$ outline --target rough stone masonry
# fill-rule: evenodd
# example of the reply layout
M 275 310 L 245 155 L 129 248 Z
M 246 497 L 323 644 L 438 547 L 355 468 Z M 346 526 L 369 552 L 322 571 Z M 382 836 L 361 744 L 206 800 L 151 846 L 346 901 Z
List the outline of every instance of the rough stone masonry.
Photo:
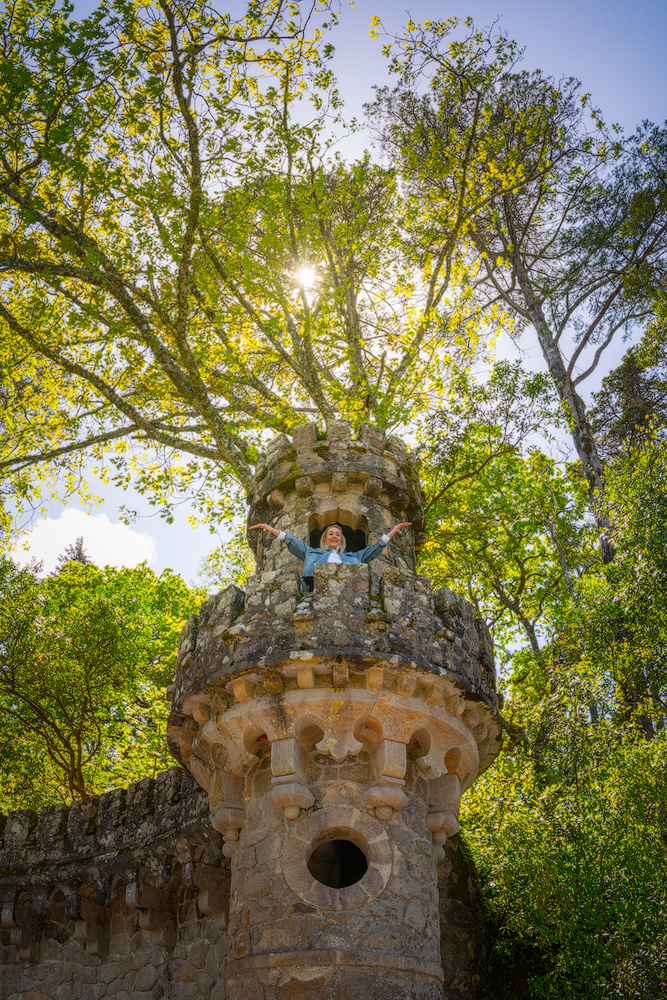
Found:
M 354 437 L 347 422 L 333 422 L 323 436 L 312 423 L 273 441 L 258 466 L 249 499 L 249 524 L 262 520 L 314 544 L 328 523 L 342 524 L 354 548 L 373 542 L 398 521 L 412 521 L 371 565 L 318 564 L 312 594 L 300 591 L 300 564 L 274 536 L 252 534 L 258 568 L 244 592 L 233 586 L 211 598 L 187 624 L 181 637 L 168 737 L 174 755 L 193 777 L 178 769 L 90 803 L 12 814 L 6 821 L 0 867 L 3 981 L 0 1000 L 90 1000 L 107 997 L 261 1000 L 314 997 L 326 1000 L 462 1000 L 472 996 L 479 956 L 481 913 L 473 879 L 456 843 L 460 797 L 498 753 L 500 732 L 492 647 L 488 631 L 467 602 L 416 574 L 416 550 L 424 541 L 424 515 L 417 471 L 403 443 L 365 424 Z

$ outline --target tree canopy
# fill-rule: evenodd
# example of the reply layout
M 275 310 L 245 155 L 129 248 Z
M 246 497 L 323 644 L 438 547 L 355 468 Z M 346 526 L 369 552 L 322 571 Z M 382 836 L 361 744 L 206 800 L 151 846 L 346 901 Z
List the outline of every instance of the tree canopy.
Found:
M 519 48 L 502 34 L 479 32 L 469 20 L 467 38 L 453 39 L 454 19 L 420 24 L 409 23 L 407 33 L 387 46 L 399 84 L 380 91 L 372 108 L 379 136 L 420 208 L 420 231 L 432 248 L 454 240 L 463 257 L 471 295 L 481 314 L 505 312 L 519 329 L 529 324 L 535 331 L 545 361 L 569 421 L 572 438 L 594 501 L 605 491 L 602 460 L 579 387 L 597 368 L 604 351 L 617 338 L 649 323 L 667 275 L 667 130 L 645 122 L 630 138 L 607 126 L 576 80 L 555 81 L 539 73 L 518 69 Z
M 664 330 L 664 304 L 659 302 L 656 319 L 639 343 L 631 347 L 624 356 L 620 365 L 603 377 L 601 390 L 593 395 L 595 404 L 591 412 L 593 428 L 605 457 L 613 456 L 626 445 L 638 445 L 643 442 L 650 443 L 656 435 L 662 435 L 667 421 L 667 360 Z
M 112 2 L 80 23 L 53 1 L 9 7 L 3 30 L 0 158 L 1 384 L 4 412 L 0 466 L 18 492 L 29 496 L 43 470 L 64 471 L 70 489 L 90 456 L 123 486 L 132 480 L 167 511 L 176 491 L 194 487 L 208 516 L 220 511 L 220 497 L 249 482 L 257 450 L 268 432 L 286 432 L 306 418 L 372 420 L 384 428 L 410 424 L 416 414 L 439 407 L 452 373 L 465 367 L 499 327 L 534 325 L 593 495 L 603 489 L 601 460 L 578 385 L 594 370 L 612 338 L 647 318 L 665 274 L 667 207 L 664 192 L 665 134 L 648 124 L 630 138 L 608 131 L 590 102 L 579 100 L 576 81 L 560 82 L 517 69 L 518 47 L 499 32 L 456 34 L 456 21 L 410 24 L 397 49 L 387 46 L 399 86 L 380 91 L 370 111 L 384 154 L 345 161 L 334 144 L 346 127 L 328 60 L 336 15 L 323 0 L 307 4 L 253 3 L 237 21 L 205 4 Z
M 461 827 L 478 871 L 488 919 L 488 961 L 483 965 L 479 996 L 489 1000 L 520 1000 L 524 998 L 652 1000 L 665 996 L 667 876 L 666 728 L 667 704 L 665 587 L 665 442 L 655 435 L 622 444 L 605 466 L 605 513 L 615 527 L 616 558 L 604 565 L 596 552 L 596 532 L 587 512 L 585 481 L 575 465 L 560 466 L 528 441 L 497 448 L 504 429 L 481 410 L 452 447 L 446 411 L 424 445 L 422 468 L 432 532 L 420 561 L 420 571 L 470 598 L 490 624 L 500 658 L 505 742 L 500 756 L 463 799 Z M 472 476 L 454 474 L 470 468 Z
M 347 164 L 327 147 L 339 111 L 321 32 L 335 18 L 324 4 L 253 3 L 242 20 L 221 17 L 204 2 L 183 7 L 160 4 L 112 3 L 78 24 L 54 4 L 13 6 L 4 27 L 0 155 L 0 248 L 3 397 L 7 400 L 2 467 L 26 491 L 42 462 L 72 471 L 86 455 L 109 456 L 120 482 L 131 476 L 165 503 L 168 492 L 201 476 L 220 494 L 232 476 L 247 486 L 257 448 L 266 429 L 286 432 L 310 415 L 376 420 L 382 426 L 399 423 L 437 396 L 456 346 L 468 348 L 472 335 L 445 306 L 455 272 L 455 246 L 424 259 L 413 239 L 413 225 L 392 170 L 368 159 Z
M 164 689 L 173 677 L 179 632 L 188 616 L 198 609 L 205 592 L 189 589 L 178 576 L 167 571 L 158 577 L 144 565 L 131 569 L 100 568 L 79 560 L 64 560 L 59 572 L 41 579 L 33 568 L 20 568 L 5 558 L 0 567 L 0 809 L 37 806 L 74 798 L 85 798 L 119 784 L 123 785 L 168 766 L 164 732 L 168 710 Z

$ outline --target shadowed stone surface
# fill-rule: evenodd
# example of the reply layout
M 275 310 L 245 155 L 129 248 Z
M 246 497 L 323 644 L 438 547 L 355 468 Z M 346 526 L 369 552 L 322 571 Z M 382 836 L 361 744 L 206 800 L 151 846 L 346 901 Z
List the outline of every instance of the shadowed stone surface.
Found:
M 220 978 L 226 962 L 227 938 L 224 930 L 229 894 L 229 867 L 221 852 L 221 838 L 209 825 L 207 799 L 187 772 L 175 767 L 157 777 L 70 807 L 48 807 L 37 813 L 24 811 L 7 816 L 0 846 L 0 897 L 2 901 L 2 925 L 0 931 L 0 1000 L 101 1000 L 105 998 L 225 998 Z

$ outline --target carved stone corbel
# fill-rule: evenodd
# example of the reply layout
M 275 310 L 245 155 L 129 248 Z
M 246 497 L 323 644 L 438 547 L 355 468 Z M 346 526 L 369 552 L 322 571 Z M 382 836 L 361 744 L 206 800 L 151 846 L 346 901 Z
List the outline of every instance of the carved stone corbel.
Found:
M 223 844 L 222 851 L 225 857 L 231 857 L 236 847 L 240 832 L 244 825 L 245 817 L 243 808 L 238 807 L 222 806 L 211 816 L 211 824 L 215 830 L 223 835 Z
M 385 821 L 391 818 L 393 814 L 404 808 L 408 800 L 404 791 L 407 762 L 406 744 L 386 739 L 380 742 L 374 751 L 372 770 L 375 781 L 362 797 L 363 804 L 381 820 Z
M 99 957 L 106 957 L 109 952 L 109 942 L 111 911 L 108 906 L 84 895 L 75 892 L 65 896 L 65 912 L 68 918 L 74 921 L 75 926 L 74 937 L 85 945 L 88 952 Z
M 458 816 L 462 791 L 461 781 L 457 773 L 453 772 L 444 774 L 430 782 L 429 811 L 427 818 L 427 827 L 432 836 L 435 856 L 439 860 L 444 859 L 444 845 L 448 837 L 455 835 L 459 830 Z
M 307 754 L 296 738 L 291 737 L 274 741 L 271 746 L 272 787 L 269 793 L 269 801 L 276 810 L 282 811 L 285 817 L 292 820 L 298 818 L 301 809 L 308 809 L 316 800 L 306 784 Z
M 173 948 L 176 942 L 176 901 L 172 893 L 145 883 L 137 881 L 129 883 L 126 887 L 126 899 L 128 906 L 139 910 L 139 925 L 146 935 L 157 943 L 168 949 Z
M 226 869 L 202 863 L 188 862 L 183 865 L 182 872 L 182 884 L 187 887 L 198 890 L 197 905 L 202 913 L 212 916 L 217 926 L 223 930 L 227 929 L 229 904 L 229 873 Z
M 230 858 L 233 853 L 245 820 L 245 814 L 243 806 L 243 782 L 241 778 L 225 770 L 217 769 L 213 773 L 209 785 L 209 799 L 211 814 L 211 822 L 214 829 L 223 835 L 223 855 Z

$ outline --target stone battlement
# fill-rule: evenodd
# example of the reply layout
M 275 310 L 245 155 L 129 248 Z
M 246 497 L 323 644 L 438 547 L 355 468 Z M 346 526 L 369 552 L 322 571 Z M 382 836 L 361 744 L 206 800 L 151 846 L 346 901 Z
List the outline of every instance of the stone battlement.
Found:
M 0 859 L 0 966 L 0 998 L 14 995 L 16 991 L 50 987 L 67 996 L 77 996 L 73 984 L 104 962 L 106 970 L 97 997 L 116 997 L 136 983 L 154 984 L 167 964 L 174 965 L 174 979 L 179 983 L 185 958 L 194 936 L 205 933 L 209 941 L 223 944 L 229 896 L 229 865 L 222 855 L 222 838 L 208 823 L 208 800 L 187 772 L 176 766 L 157 776 L 68 807 L 58 806 L 13 812 L 1 818 Z
M 400 521 L 411 521 L 412 529 L 397 536 L 376 565 L 371 564 L 371 588 L 376 593 L 382 566 L 388 563 L 415 572 L 415 554 L 425 543 L 425 520 L 417 466 L 400 437 L 384 437 L 378 428 L 363 423 L 354 438 L 348 421 L 331 421 L 324 436 L 313 423 L 295 427 L 291 442 L 285 435 L 274 439 L 258 462 L 253 484 L 248 494 L 249 524 L 265 522 L 305 540 L 314 532 L 334 522 L 363 533 L 367 545 Z M 291 563 L 291 557 L 274 537 L 253 531 L 248 538 L 258 561 L 258 572 L 286 569 Z
M 315 588 L 312 594 L 301 593 L 296 572 L 266 571 L 251 580 L 245 593 L 234 585 L 208 600 L 188 622 L 180 638 L 173 706 L 177 712 L 191 694 L 211 685 L 232 690 L 234 678 L 250 670 L 259 683 L 277 670 L 290 677 L 290 663 L 351 658 L 368 666 L 387 660 L 446 677 L 468 694 L 497 711 L 492 643 L 486 626 L 469 603 L 443 587 L 433 595 L 429 580 L 391 566 L 384 566 L 377 595 L 371 595 L 367 565 L 320 564 L 315 567 Z
M 331 421 L 323 434 L 313 423 L 306 423 L 294 429 L 291 440 L 284 435 L 275 437 L 257 463 L 253 485 L 248 495 L 249 504 L 265 502 L 277 508 L 283 508 L 289 494 L 293 492 L 298 496 L 328 493 L 330 484 L 334 493 L 344 493 L 347 487 L 357 487 L 351 491 L 357 495 L 363 492 L 376 499 L 384 487 L 391 495 L 400 493 L 410 496 L 415 507 L 420 507 L 420 489 L 417 468 L 403 441 L 397 436 L 384 437 L 378 428 L 368 424 L 362 424 L 355 438 L 352 434 L 351 425 L 345 421 Z M 417 527 L 423 531 L 423 521 Z
M 66 869 L 79 870 L 94 863 L 98 867 L 112 863 L 127 851 L 136 852 L 148 846 L 152 850 L 160 843 L 188 833 L 208 817 L 206 798 L 188 773 L 179 767 L 173 767 L 154 778 L 146 778 L 123 789 L 116 789 L 85 801 L 74 802 L 71 806 L 58 805 L 35 810 L 20 810 L 0 817 L 0 879 L 10 876 L 15 880 L 27 873 L 33 878 L 38 870 L 46 876 L 57 869 L 60 878 Z

